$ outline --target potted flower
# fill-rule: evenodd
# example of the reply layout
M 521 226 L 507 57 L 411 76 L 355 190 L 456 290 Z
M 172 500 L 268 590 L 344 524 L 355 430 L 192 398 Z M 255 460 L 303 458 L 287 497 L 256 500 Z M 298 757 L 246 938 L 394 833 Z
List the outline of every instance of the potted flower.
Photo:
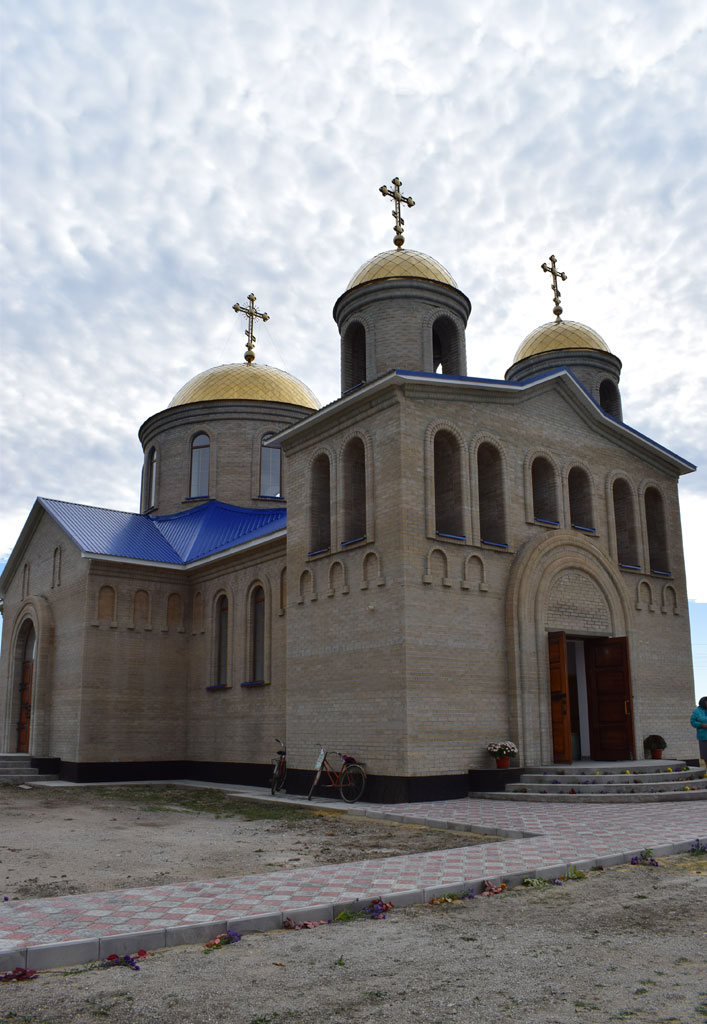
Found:
M 644 739 L 644 750 L 650 751 L 652 759 L 661 759 L 663 750 L 667 747 L 667 743 L 663 737 L 657 734 L 651 734 Z
M 487 745 L 487 750 L 490 755 L 496 759 L 496 768 L 508 768 L 510 765 L 510 757 L 518 754 L 518 750 L 516 746 L 513 742 L 506 740 L 507 741 L 492 742 Z

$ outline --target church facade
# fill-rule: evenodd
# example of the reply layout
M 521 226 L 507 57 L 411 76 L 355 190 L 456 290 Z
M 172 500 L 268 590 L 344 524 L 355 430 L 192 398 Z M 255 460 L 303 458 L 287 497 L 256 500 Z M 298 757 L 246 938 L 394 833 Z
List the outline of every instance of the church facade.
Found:
M 355 755 L 368 766 L 371 798 L 402 800 L 466 793 L 469 767 L 491 768 L 487 743 L 508 738 L 518 744 L 520 765 L 642 758 L 645 735 L 662 733 L 671 757 L 691 756 L 693 685 L 677 479 L 695 467 L 622 421 L 619 360 L 592 328 L 562 319 L 554 257 L 555 320 L 528 334 L 503 380 L 467 376 L 465 333 L 471 305 L 447 270 L 429 256 L 404 249 L 398 229 L 396 247 L 363 264 L 333 308 L 341 340 L 341 397 L 323 409 L 302 381 L 252 360 L 254 297 L 250 296 L 247 362 L 210 368 L 192 379 L 138 431 L 144 452 L 140 512 L 133 514 L 38 498 L 0 580 L 4 623 L 0 679 L 0 750 L 30 752 L 36 764 L 76 780 L 189 777 L 265 785 L 277 736 L 286 740 L 292 787 L 304 788 L 321 745 Z

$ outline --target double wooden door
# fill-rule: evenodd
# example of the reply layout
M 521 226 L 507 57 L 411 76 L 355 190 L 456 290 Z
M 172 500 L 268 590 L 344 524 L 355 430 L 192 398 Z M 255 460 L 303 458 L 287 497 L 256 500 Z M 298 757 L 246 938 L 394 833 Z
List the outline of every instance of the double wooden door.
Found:
M 593 760 L 626 760 L 634 757 L 634 744 L 630 673 L 627 637 L 612 638 L 583 638 L 590 743 L 589 757 Z M 556 763 L 572 763 L 572 754 L 570 688 L 567 667 L 567 638 L 564 632 L 549 633 L 549 653 L 553 758 Z
M 25 661 L 22 665 L 22 671 L 19 700 L 19 711 L 17 729 L 17 753 L 28 753 L 30 732 L 33 675 L 34 661 Z

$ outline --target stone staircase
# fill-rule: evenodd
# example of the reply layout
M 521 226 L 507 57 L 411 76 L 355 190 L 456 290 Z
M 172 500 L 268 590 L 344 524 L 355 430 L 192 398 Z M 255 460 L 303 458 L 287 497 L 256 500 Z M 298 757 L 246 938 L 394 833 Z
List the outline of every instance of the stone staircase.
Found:
M 40 774 L 38 769 L 31 767 L 31 756 L 24 754 L 0 754 L 0 785 L 9 783 L 14 785 L 21 784 L 30 784 L 40 781 L 47 781 L 57 779 L 58 775 Z
M 471 794 L 476 798 L 546 802 L 628 803 L 659 801 L 677 801 L 707 799 L 707 773 L 704 768 L 689 767 L 684 761 L 652 761 L 602 764 L 588 762 L 564 766 L 557 765 L 527 768 L 518 782 L 508 783 L 502 792 Z

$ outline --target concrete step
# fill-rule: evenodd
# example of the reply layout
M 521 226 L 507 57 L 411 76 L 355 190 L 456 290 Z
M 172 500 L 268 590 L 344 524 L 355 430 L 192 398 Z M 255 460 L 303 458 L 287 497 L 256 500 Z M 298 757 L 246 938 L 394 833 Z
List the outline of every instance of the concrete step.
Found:
M 626 769 L 620 774 L 595 773 L 559 774 L 536 774 L 524 773 L 516 785 L 543 786 L 559 784 L 570 785 L 591 785 L 612 786 L 624 783 L 629 783 L 640 786 L 667 783 L 684 783 L 703 779 L 707 776 L 703 768 L 687 768 L 656 772 L 632 772 Z
M 553 776 L 570 775 L 576 776 L 615 775 L 625 774 L 627 769 L 633 774 L 652 774 L 680 770 L 687 765 L 685 761 L 677 759 L 652 759 L 641 761 L 619 762 L 605 763 L 579 762 L 569 765 L 554 765 L 526 766 L 524 770 L 526 774 L 549 775 Z M 700 771 L 698 767 L 692 770 Z
M 487 799 L 528 802 L 567 803 L 619 804 L 695 800 L 707 800 L 707 788 L 695 790 L 679 790 L 657 793 L 645 792 L 640 789 L 632 793 L 613 792 L 605 794 L 575 794 L 550 792 L 546 793 L 511 792 L 474 792 L 469 795 L 475 799 Z
M 626 777 L 626 781 L 587 781 L 576 783 L 551 781 L 535 784 L 514 783 L 506 785 L 506 792 L 543 794 L 544 793 L 563 793 L 573 795 L 601 795 L 617 793 L 670 793 L 707 790 L 707 781 L 704 777 L 687 780 L 681 779 L 674 781 L 664 780 L 653 782 L 637 782 Z
M 0 786 L 5 785 L 33 784 L 37 782 L 52 781 L 57 780 L 58 776 L 54 774 L 38 774 L 35 769 L 33 774 L 18 772 L 11 776 L 0 776 Z

